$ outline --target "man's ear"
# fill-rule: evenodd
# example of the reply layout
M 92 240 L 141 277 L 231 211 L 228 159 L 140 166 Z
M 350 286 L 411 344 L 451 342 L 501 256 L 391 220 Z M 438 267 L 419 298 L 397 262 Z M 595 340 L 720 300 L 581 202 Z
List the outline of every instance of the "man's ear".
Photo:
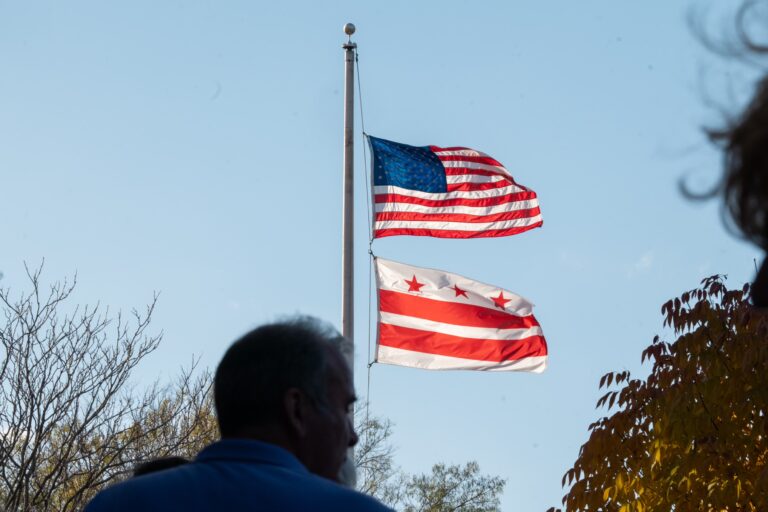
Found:
M 297 437 L 304 437 L 307 433 L 308 428 L 307 421 L 308 407 L 311 406 L 307 397 L 303 391 L 297 388 L 290 388 L 284 393 L 283 400 L 283 405 L 288 423 Z

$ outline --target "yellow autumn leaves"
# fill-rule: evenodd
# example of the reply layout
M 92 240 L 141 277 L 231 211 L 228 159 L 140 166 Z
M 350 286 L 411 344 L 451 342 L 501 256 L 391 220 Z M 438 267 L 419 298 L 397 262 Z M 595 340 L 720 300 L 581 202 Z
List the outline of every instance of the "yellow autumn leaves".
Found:
M 613 412 L 589 426 L 590 435 L 573 466 L 563 477 L 563 484 L 571 486 L 562 501 L 566 511 L 665 512 L 768 511 L 768 324 L 763 314 L 754 310 L 748 302 L 749 285 L 737 290 L 728 290 L 721 275 L 702 280 L 701 286 L 665 303 L 662 309 L 664 325 L 672 327 L 676 340 L 667 343 L 657 336 L 641 356 L 654 366 L 646 379 L 632 379 L 628 371 L 603 375 L 599 386 L 609 388 L 597 405 Z

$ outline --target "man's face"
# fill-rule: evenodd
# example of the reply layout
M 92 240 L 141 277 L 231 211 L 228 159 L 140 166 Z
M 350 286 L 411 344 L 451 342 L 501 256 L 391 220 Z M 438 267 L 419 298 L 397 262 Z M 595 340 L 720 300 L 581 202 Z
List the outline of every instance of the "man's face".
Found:
M 325 403 L 318 404 L 313 408 L 308 419 L 308 434 L 306 440 L 307 447 L 305 464 L 311 472 L 335 481 L 346 458 L 348 448 L 355 445 L 358 439 L 351 418 L 352 409 L 356 398 L 349 368 L 339 351 L 335 349 L 329 349 L 326 380 L 326 388 L 327 394 Z

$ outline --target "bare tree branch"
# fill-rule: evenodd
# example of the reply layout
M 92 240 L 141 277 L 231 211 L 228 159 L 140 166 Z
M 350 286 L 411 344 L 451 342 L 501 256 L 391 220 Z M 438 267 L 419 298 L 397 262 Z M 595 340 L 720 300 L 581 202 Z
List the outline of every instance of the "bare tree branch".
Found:
M 78 511 L 103 486 L 129 473 L 137 462 L 170 455 L 192 456 L 217 436 L 212 406 L 210 372 L 198 370 L 196 359 L 171 385 L 163 386 L 156 382 L 138 395 L 130 386 L 130 377 L 137 365 L 158 347 L 163 334 L 149 334 L 148 330 L 157 302 L 157 294 L 142 312 L 134 310 L 128 317 L 118 312 L 114 317 L 98 303 L 94 306 L 68 305 L 78 280 L 66 280 L 46 286 L 41 285 L 42 265 L 33 270 L 25 266 L 30 289 L 14 296 L 9 289 L 0 289 L 0 307 L 4 324 L 0 324 L 0 503 L 5 511 Z

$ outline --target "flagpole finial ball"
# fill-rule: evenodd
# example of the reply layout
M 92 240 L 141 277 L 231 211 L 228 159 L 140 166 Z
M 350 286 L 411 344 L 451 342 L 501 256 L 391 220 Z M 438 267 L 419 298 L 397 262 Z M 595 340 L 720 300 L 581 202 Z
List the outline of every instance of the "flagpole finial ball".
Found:
M 354 24 L 350 23 L 346 23 L 344 26 L 344 33 L 349 36 L 353 35 L 355 32 L 356 28 Z

